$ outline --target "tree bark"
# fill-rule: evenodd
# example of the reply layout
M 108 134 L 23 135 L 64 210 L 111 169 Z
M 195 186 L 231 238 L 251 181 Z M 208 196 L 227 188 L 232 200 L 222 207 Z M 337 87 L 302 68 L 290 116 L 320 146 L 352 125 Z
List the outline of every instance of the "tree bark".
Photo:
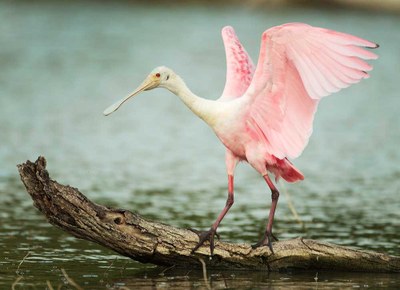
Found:
M 73 187 L 62 185 L 51 179 L 46 169 L 46 161 L 44 157 L 39 157 L 35 163 L 29 161 L 18 166 L 21 179 L 32 198 L 36 207 L 44 214 L 50 223 L 79 238 L 94 242 L 140 262 L 161 265 L 174 265 L 180 267 L 201 267 L 200 259 L 204 260 L 208 268 L 216 268 L 279 271 L 287 269 L 302 269 L 367 272 L 400 272 L 400 257 L 392 256 L 380 253 L 353 249 L 318 241 L 300 238 L 278 242 L 274 243 L 274 254 L 265 246 L 253 250 L 249 244 L 235 244 L 217 241 L 214 255 L 210 260 L 208 243 L 201 247 L 194 254 L 190 253 L 198 241 L 198 236 L 190 230 L 178 228 L 165 224 L 146 220 L 139 215 L 124 209 L 117 209 L 95 204 Z

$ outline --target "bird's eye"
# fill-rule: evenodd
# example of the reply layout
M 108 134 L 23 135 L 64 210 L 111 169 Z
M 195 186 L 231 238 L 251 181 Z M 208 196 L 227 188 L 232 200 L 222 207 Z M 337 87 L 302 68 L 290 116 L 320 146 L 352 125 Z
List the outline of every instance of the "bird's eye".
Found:
M 159 78 L 160 77 L 160 73 L 156 73 L 156 77 Z
M 167 75 L 166 80 L 170 79 L 169 78 L 169 75 Z

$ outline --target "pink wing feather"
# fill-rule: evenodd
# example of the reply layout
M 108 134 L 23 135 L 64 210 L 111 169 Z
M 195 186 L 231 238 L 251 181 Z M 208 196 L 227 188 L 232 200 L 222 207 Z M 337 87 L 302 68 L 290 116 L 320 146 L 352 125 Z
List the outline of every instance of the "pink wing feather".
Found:
M 225 26 L 221 32 L 224 44 L 226 55 L 227 70 L 225 87 L 221 97 L 219 100 L 225 101 L 240 97 L 245 93 L 251 82 L 255 68 L 254 64 L 246 51 L 240 42 L 233 28 L 229 26 Z
M 266 142 L 269 152 L 279 158 L 294 158 L 299 156 L 307 144 L 312 132 L 313 119 L 320 99 L 331 94 L 369 77 L 368 72 L 373 68 L 362 59 L 376 59 L 377 55 L 360 47 L 377 48 L 376 44 L 351 35 L 298 23 L 289 23 L 269 29 L 263 33 L 258 64 L 252 81 L 244 97 L 250 101 L 248 122 L 258 125 L 260 137 Z

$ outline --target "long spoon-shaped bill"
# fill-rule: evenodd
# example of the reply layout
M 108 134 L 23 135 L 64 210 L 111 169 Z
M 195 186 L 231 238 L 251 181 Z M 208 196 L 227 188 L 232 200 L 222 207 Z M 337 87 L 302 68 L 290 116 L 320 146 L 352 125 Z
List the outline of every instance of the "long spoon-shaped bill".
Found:
M 119 101 L 110 106 L 102 112 L 106 116 L 107 116 L 114 112 L 128 100 L 143 91 L 147 90 L 152 89 L 158 86 L 158 80 L 153 78 L 152 76 L 149 76 L 137 89 L 127 96 Z

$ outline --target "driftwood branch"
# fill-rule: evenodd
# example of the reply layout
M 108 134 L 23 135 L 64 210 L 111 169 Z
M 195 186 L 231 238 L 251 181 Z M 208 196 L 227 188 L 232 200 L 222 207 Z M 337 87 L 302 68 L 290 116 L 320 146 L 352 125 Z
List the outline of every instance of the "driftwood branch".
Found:
M 32 198 L 36 207 L 44 214 L 50 223 L 79 238 L 88 240 L 99 244 L 140 262 L 161 265 L 175 265 L 179 267 L 201 267 L 200 257 L 206 262 L 208 268 L 220 268 L 258 270 L 278 271 L 290 268 L 345 271 L 380 272 L 400 272 L 400 257 L 392 256 L 374 252 L 357 250 L 313 240 L 299 238 L 274 243 L 274 254 L 266 247 L 253 249 L 247 244 L 232 244 L 217 240 L 213 258 L 209 260 L 209 249 L 206 245 L 201 247 L 195 254 L 190 254 L 198 240 L 198 236 L 190 230 L 173 227 L 168 225 L 147 220 L 135 213 L 122 209 L 116 209 L 96 204 L 91 201 L 75 188 L 62 185 L 51 179 L 46 169 L 46 161 L 44 157 L 39 157 L 35 164 L 29 161 L 18 166 L 21 179 Z

